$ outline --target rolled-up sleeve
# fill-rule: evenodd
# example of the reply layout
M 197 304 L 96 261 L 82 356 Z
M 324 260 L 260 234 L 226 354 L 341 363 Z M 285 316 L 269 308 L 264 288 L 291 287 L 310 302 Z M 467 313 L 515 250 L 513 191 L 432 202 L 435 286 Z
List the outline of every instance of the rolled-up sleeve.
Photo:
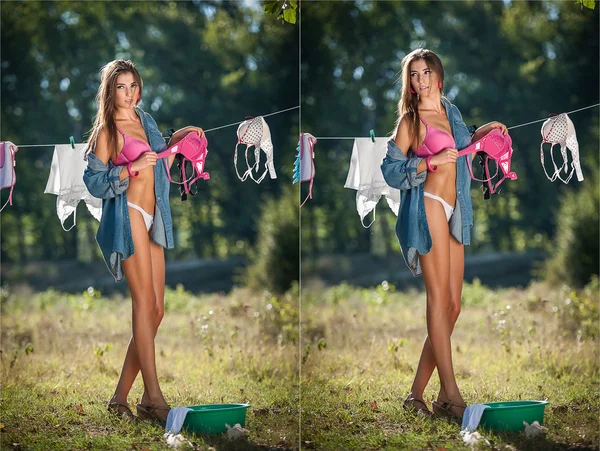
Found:
M 122 182 L 119 175 L 125 166 L 115 166 L 111 164 L 106 165 L 91 152 L 88 156 L 88 165 L 84 172 L 83 180 L 87 188 L 91 195 L 97 198 L 104 199 L 112 198 L 121 194 L 128 188 L 129 182 L 129 178 L 125 178 Z
M 391 187 L 402 190 L 407 190 L 422 183 L 426 180 L 427 170 L 417 174 L 417 167 L 423 159 L 418 157 L 407 157 L 396 145 L 392 139 L 388 143 L 388 151 L 382 163 L 381 168 L 383 176 L 387 184 Z

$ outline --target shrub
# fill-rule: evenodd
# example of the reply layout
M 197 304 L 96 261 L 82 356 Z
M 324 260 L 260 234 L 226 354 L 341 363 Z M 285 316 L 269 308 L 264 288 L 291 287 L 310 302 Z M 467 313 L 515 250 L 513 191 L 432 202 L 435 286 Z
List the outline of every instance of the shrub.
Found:
M 587 176 L 580 189 L 576 192 L 569 192 L 563 199 L 557 215 L 557 228 L 550 256 L 544 267 L 544 276 L 553 285 L 567 284 L 580 288 L 586 285 L 592 276 L 599 274 L 600 246 L 599 236 L 600 232 L 599 219 L 600 209 L 600 192 L 598 171 L 596 170 Z
M 246 283 L 249 288 L 256 290 L 267 290 L 273 293 L 281 294 L 286 292 L 299 277 L 299 200 L 297 186 L 285 187 L 282 196 L 278 199 L 271 199 L 264 203 L 261 215 L 257 243 L 251 255 L 251 263 L 245 274 Z
M 600 288 L 598 276 L 593 276 L 590 282 L 583 290 L 574 290 L 564 289 L 563 295 L 565 304 L 561 312 L 561 323 L 564 330 L 581 340 L 586 339 L 597 339 L 599 334 L 599 320 L 600 316 L 599 307 L 599 290 Z

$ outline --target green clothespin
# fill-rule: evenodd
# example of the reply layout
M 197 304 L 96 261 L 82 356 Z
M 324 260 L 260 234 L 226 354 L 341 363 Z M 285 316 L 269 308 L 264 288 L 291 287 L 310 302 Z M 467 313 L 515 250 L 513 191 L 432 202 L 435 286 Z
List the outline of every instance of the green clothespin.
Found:
M 372 128 L 370 131 L 370 136 L 373 143 L 375 142 L 375 136 L 374 131 Z
M 75 145 L 73 136 L 70 136 L 70 142 L 72 149 L 75 149 Z

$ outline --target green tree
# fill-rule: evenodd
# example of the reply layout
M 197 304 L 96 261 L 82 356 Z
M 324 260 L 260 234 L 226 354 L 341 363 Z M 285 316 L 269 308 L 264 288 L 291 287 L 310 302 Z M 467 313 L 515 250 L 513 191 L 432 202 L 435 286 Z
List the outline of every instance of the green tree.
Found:
M 18 144 L 67 143 L 71 134 L 81 143 L 92 123 L 99 68 L 114 58 L 128 58 L 136 62 L 144 81 L 143 108 L 152 114 L 162 131 L 191 124 L 208 129 L 244 120 L 245 116 L 265 114 L 298 105 L 298 27 L 287 24 L 283 26 L 259 9 L 236 2 L 205 1 L 199 2 L 51 2 L 10 2 L 3 5 L 1 20 L 2 97 L 1 136 Z M 262 194 L 278 197 L 282 184 L 290 184 L 299 112 L 291 111 L 267 118 L 275 148 L 274 156 L 278 180 L 265 179 L 260 185 L 239 182 L 232 166 L 233 151 L 236 141 L 235 126 L 207 133 L 209 147 L 207 170 L 211 175 L 210 181 L 199 183 L 199 193 L 182 203 L 174 186 L 171 191 L 176 243 L 175 251 L 166 253 L 167 258 L 216 257 L 247 253 L 256 240 L 256 225 Z M 2 262 L 24 262 L 29 260 L 75 258 L 98 255 L 93 235 L 98 223 L 80 207 L 76 228 L 67 233 L 62 230 L 56 216 L 56 197 L 43 194 L 52 156 L 52 148 L 22 148 L 17 155 L 17 181 L 13 205 L 2 212 Z

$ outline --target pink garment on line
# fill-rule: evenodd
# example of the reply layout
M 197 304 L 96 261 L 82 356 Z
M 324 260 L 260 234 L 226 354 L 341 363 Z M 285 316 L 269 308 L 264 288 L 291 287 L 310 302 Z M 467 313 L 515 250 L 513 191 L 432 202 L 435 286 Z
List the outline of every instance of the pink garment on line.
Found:
M 474 177 L 472 169 L 471 158 L 467 158 L 467 162 L 472 179 L 478 181 L 487 182 L 491 193 L 494 194 L 501 183 L 507 178 L 513 180 L 517 180 L 517 174 L 510 171 L 511 159 L 513 151 L 512 146 L 512 140 L 509 134 L 503 135 L 499 129 L 494 129 L 483 137 L 458 153 L 459 157 L 480 151 L 486 153 L 485 167 L 485 171 L 487 179 L 481 180 Z M 496 161 L 497 166 L 496 173 L 494 176 L 490 176 L 487 158 L 488 157 Z M 490 180 L 497 174 L 498 168 L 501 169 L 504 175 L 494 186 Z

